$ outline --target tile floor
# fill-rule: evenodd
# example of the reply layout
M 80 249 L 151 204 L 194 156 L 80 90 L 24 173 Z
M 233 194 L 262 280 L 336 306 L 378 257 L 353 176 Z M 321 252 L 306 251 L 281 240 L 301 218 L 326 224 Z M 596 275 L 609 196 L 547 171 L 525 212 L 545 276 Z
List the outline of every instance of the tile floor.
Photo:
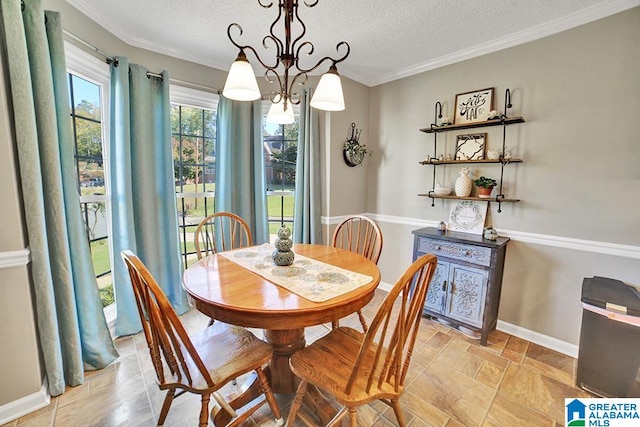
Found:
M 510 426 L 563 426 L 565 397 L 594 397 L 574 386 L 576 359 L 498 331 L 491 332 L 487 347 L 480 346 L 478 340 L 471 339 L 456 330 L 430 320 L 423 319 L 404 395 L 401 400 L 409 427 L 436 426 Z M 67 390 L 63 395 L 52 399 L 49 406 L 0 427 L 15 427 L 154 426 L 164 397 L 157 388 L 143 335 L 119 338 L 115 341 L 121 358 L 102 371 L 88 372 L 84 384 Z M 185 394 L 174 401 L 164 426 L 196 426 L 200 404 L 197 396 Z M 359 409 L 359 424 L 364 427 L 397 425 L 393 411 L 381 402 Z M 206 327 L 208 319 L 196 311 L 192 310 L 183 316 L 183 322 L 191 333 Z M 246 424 L 250 426 L 274 426 L 269 408 L 265 405 Z M 329 324 L 306 329 L 308 343 L 329 332 Z M 374 300 L 363 312 L 370 319 L 386 293 L 379 291 Z M 277 395 L 278 401 L 285 418 L 293 395 Z M 359 329 L 355 315 L 340 322 Z M 304 424 L 299 419 L 295 426 Z

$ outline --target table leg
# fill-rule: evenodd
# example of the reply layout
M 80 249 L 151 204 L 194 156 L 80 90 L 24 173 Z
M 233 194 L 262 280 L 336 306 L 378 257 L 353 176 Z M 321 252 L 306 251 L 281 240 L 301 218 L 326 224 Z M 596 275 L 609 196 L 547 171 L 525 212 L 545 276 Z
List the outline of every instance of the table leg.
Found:
M 265 330 L 265 339 L 273 346 L 273 354 L 270 366 L 271 381 L 270 386 L 275 393 L 286 394 L 296 393 L 296 377 L 291 371 L 289 364 L 289 358 L 297 351 L 305 347 L 304 329 L 293 329 L 289 330 Z

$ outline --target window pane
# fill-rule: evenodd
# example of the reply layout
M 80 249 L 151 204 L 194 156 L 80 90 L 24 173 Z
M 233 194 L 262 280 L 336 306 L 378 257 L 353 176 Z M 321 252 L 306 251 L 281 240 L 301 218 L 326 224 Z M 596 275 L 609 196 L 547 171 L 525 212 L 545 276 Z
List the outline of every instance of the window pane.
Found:
M 204 110 L 204 137 L 215 138 L 216 134 L 216 112 L 209 110 Z
M 115 295 L 113 285 L 112 276 L 110 273 L 108 274 L 97 278 L 99 291 L 103 307 L 107 307 L 115 302 Z
M 102 147 L 102 128 L 101 123 L 88 120 L 77 116 L 75 120 L 76 130 L 76 134 L 77 152 L 78 156 L 89 157 L 93 158 L 97 162 L 102 163 L 103 150 Z
M 108 243 L 108 239 L 105 238 L 100 240 L 91 242 L 91 252 L 94 269 L 96 276 L 103 275 L 110 272 L 109 250 Z
M 265 122 L 263 129 L 263 138 L 265 147 L 265 168 L 268 192 L 267 198 L 270 234 L 273 240 L 278 229 L 283 222 L 291 227 L 293 220 L 295 179 L 298 139 L 298 121 L 290 125 L 274 125 Z
M 203 110 L 191 107 L 184 107 L 184 105 L 181 109 L 181 132 L 183 135 L 196 136 L 203 136 Z
M 100 106 L 100 87 L 97 85 L 72 74 L 73 88 L 73 97 L 75 105 L 75 115 L 97 120 L 101 120 L 102 114 Z
M 181 246 L 185 268 L 197 259 L 193 242 L 193 235 L 196 227 L 205 216 L 214 213 L 214 197 L 190 196 L 189 193 L 213 192 L 215 185 L 215 157 L 216 115 L 215 111 L 177 105 L 172 105 L 171 120 L 175 183 L 178 194 L 178 219 L 180 230 Z
M 108 238 L 108 232 L 106 212 L 106 206 L 104 202 L 82 202 L 81 205 L 83 218 L 84 220 L 89 240 L 92 241 Z M 102 273 L 107 270 L 98 272 Z
M 179 141 L 178 154 L 178 162 L 181 167 L 181 176 L 184 181 L 188 183 L 195 183 L 196 173 L 197 158 L 199 155 L 197 142 L 196 138 L 190 137 L 184 137 Z
M 206 184 L 211 184 L 215 182 L 216 155 L 215 154 L 215 140 L 211 138 L 204 138 L 204 149 L 203 147 L 204 156 L 203 160 L 204 162 L 204 175 L 203 182 Z M 212 190 L 214 186 L 207 186 Z
M 171 130 L 172 134 L 176 134 L 179 133 L 180 125 L 179 117 L 180 111 L 180 106 L 175 105 L 171 105 Z

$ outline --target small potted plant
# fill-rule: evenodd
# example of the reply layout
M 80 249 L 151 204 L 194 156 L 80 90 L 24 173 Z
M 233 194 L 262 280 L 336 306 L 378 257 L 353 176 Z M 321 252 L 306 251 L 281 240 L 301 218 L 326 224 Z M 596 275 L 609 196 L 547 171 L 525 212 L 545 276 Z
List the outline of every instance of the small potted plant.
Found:
M 478 197 L 485 198 L 490 198 L 493 187 L 497 185 L 497 181 L 495 179 L 482 176 L 479 178 L 473 181 L 477 188 Z

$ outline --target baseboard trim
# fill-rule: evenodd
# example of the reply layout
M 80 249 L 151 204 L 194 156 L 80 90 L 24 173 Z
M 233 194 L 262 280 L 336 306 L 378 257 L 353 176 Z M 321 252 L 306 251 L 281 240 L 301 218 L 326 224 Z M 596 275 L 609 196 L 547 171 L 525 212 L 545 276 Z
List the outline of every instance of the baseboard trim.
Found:
M 40 390 L 10 403 L 0 406 L 0 425 L 3 425 L 22 416 L 42 408 L 50 404 L 50 396 L 48 390 L 48 385 L 46 376 Z
M 384 282 L 380 282 L 378 286 L 378 289 L 382 290 L 388 293 L 389 292 L 390 292 L 393 286 L 393 284 Z
M 574 358 L 578 358 L 578 352 L 579 346 L 572 344 L 563 341 L 528 329 L 499 320 L 498 320 L 496 329 L 503 332 L 556 351 Z
M 0 252 L 0 269 L 4 269 L 24 266 L 28 264 L 30 260 L 30 249 L 22 249 L 24 250 L 14 251 Z
M 560 340 L 531 330 L 499 320 L 498 319 L 496 329 L 514 336 L 542 346 L 574 358 L 578 358 L 578 346 Z M 393 285 L 385 282 L 380 282 L 378 288 L 386 292 L 390 291 Z

